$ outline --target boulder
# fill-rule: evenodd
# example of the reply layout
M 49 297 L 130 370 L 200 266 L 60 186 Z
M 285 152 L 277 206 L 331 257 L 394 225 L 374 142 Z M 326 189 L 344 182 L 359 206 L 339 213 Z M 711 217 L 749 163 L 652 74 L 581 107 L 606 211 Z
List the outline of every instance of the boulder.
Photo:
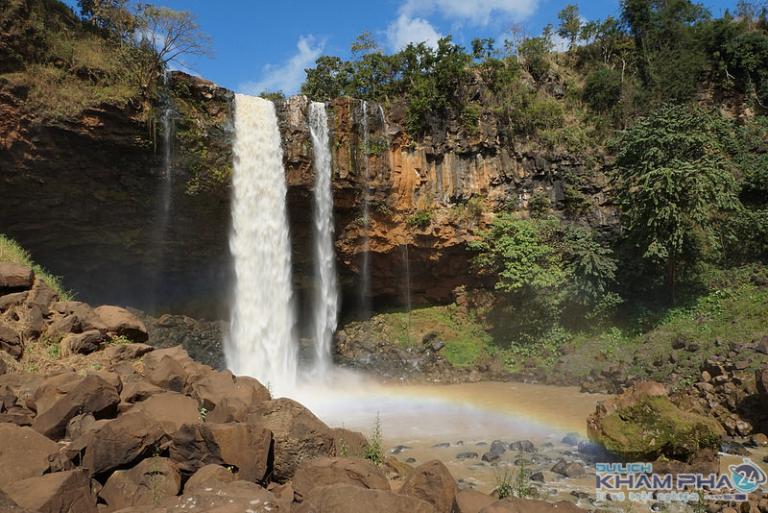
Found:
M 124 361 L 130 361 L 135 360 L 154 350 L 154 347 L 141 343 L 132 343 L 128 344 L 117 344 L 109 345 L 104 351 L 105 358 L 114 363 Z
M 124 468 L 157 451 L 168 441 L 168 437 L 161 425 L 141 412 L 135 412 L 122 415 L 116 419 L 108 422 L 103 425 L 91 430 L 70 444 L 66 449 L 66 453 L 71 460 L 85 468 L 92 475 L 102 475 L 118 468 Z
M 531 441 L 527 440 L 519 441 L 514 442 L 509 445 L 509 449 L 512 451 L 522 452 L 527 453 L 531 453 L 536 451 L 535 445 Z
M 294 509 L 294 513 L 360 513 L 364 511 L 368 513 L 436 513 L 435 509 L 430 503 L 414 497 L 397 494 L 388 491 L 360 488 L 362 487 L 346 484 L 315 487 L 299 507 Z
M 6 262 L 0 262 L 0 290 L 14 290 L 19 289 L 26 290 L 32 288 L 34 281 L 34 271 L 29 267 L 24 265 Z
M 768 367 L 764 367 L 755 371 L 755 376 L 757 389 L 758 393 L 762 396 L 765 402 L 768 402 Z
M 109 512 L 132 506 L 154 505 L 169 497 L 175 497 L 181 489 L 181 475 L 175 463 L 167 458 L 153 457 L 142 461 L 129 470 L 117 470 L 108 479 L 98 496 L 107 504 Z
M 0 349 L 6 352 L 17 360 L 20 359 L 23 354 L 23 347 L 20 334 L 10 327 L 0 323 Z
M 532 500 L 516 498 L 508 498 L 503 500 L 495 502 L 481 509 L 479 513 L 586 513 L 587 510 L 581 509 L 571 502 L 565 501 L 550 503 L 539 500 Z
M 65 436 L 68 423 L 74 417 L 83 413 L 91 413 L 96 418 L 108 418 L 116 415 L 120 397 L 115 388 L 97 375 L 88 375 L 81 379 L 67 394 L 60 398 L 49 408 L 38 414 L 33 423 L 33 428 L 42 434 L 57 441 Z
M 281 398 L 275 400 L 265 401 L 255 406 L 254 413 L 249 414 L 248 421 L 270 430 L 274 434 L 275 452 L 275 465 L 273 479 L 278 482 L 284 482 L 291 478 L 300 464 L 304 461 L 324 456 L 334 456 L 336 452 L 333 433 L 328 427 L 306 408 L 293 400 Z
M 144 376 L 152 383 L 162 388 L 177 392 L 185 392 L 188 385 L 212 370 L 211 368 L 198 363 L 191 359 L 185 350 L 180 345 L 170 348 L 154 350 L 144 356 Z
M 102 332 L 98 330 L 89 330 L 81 333 L 67 335 L 60 341 L 61 352 L 62 356 L 67 356 L 79 354 L 84 355 L 90 354 L 99 350 L 103 347 L 106 342 L 106 338 Z
M 6 494 L 0 491 L 0 512 L 7 513 L 35 513 L 30 510 L 26 508 L 23 508 L 10 499 Z
M 87 473 L 80 469 L 53 473 L 38 477 L 25 479 L 4 487 L 4 492 L 15 502 L 19 505 L 41 513 L 97 513 L 97 497 L 93 492 L 90 479 Z
M 170 437 L 184 424 L 193 424 L 201 421 L 197 403 L 195 400 L 182 394 L 171 392 L 162 392 L 164 393 L 155 394 L 144 400 L 135 404 L 129 411 L 140 412 L 159 423 L 165 430 Z
M 119 336 L 124 337 L 134 342 L 144 342 L 148 340 L 147 328 L 141 320 L 126 309 L 116 306 L 103 305 L 98 307 L 94 311 L 106 327 L 107 333 L 113 336 Z
M 497 499 L 495 498 L 475 490 L 462 490 L 457 493 L 456 499 L 458 507 L 458 511 L 461 513 L 478 513 L 485 507 L 497 501 Z
M 8 423 L 0 423 L 0 489 L 4 489 L 8 485 L 18 480 L 41 476 L 50 470 L 50 458 L 59 451 L 59 445 L 29 427 L 21 427 Z
M 43 313 L 37 305 L 29 305 L 25 308 L 21 309 L 20 314 L 21 330 L 22 336 L 24 340 L 30 340 L 39 338 L 45 328 L 45 322 L 43 317 Z
M 32 289 L 29 294 L 27 301 L 28 305 L 38 307 L 45 317 L 49 312 L 51 304 L 59 299 L 58 293 L 50 287 L 48 285 L 44 280 L 37 278 L 34 282 Z
M 562 476 L 570 478 L 574 478 L 584 476 L 585 472 L 583 465 L 577 462 L 568 462 L 561 458 L 551 469 L 551 471 Z
M 43 379 L 33 391 L 29 403 L 38 415 L 42 415 L 55 404 L 61 398 L 67 394 L 81 381 L 83 377 L 72 371 L 66 371 L 57 374 L 53 374 Z
M 76 332 L 79 328 L 78 319 L 74 316 L 64 316 L 54 319 L 48 326 L 45 332 L 47 337 L 52 340 L 57 340 L 61 339 L 67 335 Z
M 368 441 L 362 433 L 342 428 L 332 428 L 331 431 L 334 438 L 334 443 L 336 451 L 336 456 L 343 457 L 351 457 L 362 458 L 365 456 L 368 446 Z
M 50 306 L 51 311 L 57 313 L 61 316 L 72 316 L 76 319 L 75 324 L 75 332 L 83 332 L 93 330 L 97 330 L 106 334 L 106 326 L 91 307 L 91 306 L 85 303 L 76 301 L 57 301 Z
M 272 432 L 257 425 L 240 423 L 224 424 L 198 423 L 184 425 L 174 434 L 170 448 L 170 456 L 184 473 L 189 475 L 210 464 L 233 466 L 238 470 L 238 478 L 264 484 L 272 471 L 273 453 Z
M 389 484 L 386 478 L 375 464 L 367 460 L 361 459 L 335 458 L 324 457 L 302 463 L 297 469 L 292 482 L 296 498 L 300 502 L 316 487 L 343 483 L 369 489 L 390 490 Z
M 154 395 L 159 394 L 166 393 L 166 390 L 151 383 L 142 376 L 137 373 L 131 373 L 127 374 L 123 374 L 122 383 L 123 381 L 123 388 L 121 392 L 121 401 L 128 404 L 143 401 Z
M 501 441 L 497 440 L 492 442 L 489 451 L 483 454 L 482 460 L 488 462 L 495 462 L 501 459 L 502 455 L 506 452 L 506 445 Z
M 229 418 L 238 421 L 244 420 L 250 408 L 255 404 L 271 399 L 269 391 L 255 379 L 246 377 L 234 377 L 230 371 L 213 371 L 203 375 L 191 384 L 191 396 L 198 400 L 200 406 L 213 413 L 224 401 L 226 413 L 223 417 L 221 411 L 213 418 L 217 422 L 227 422 Z
M 184 494 L 188 495 L 196 491 L 232 482 L 236 480 L 236 474 L 230 469 L 221 465 L 214 464 L 210 464 L 202 467 L 193 474 L 188 480 L 184 486 Z
M 208 487 L 194 491 L 192 495 L 186 494 L 172 501 L 175 506 L 172 511 L 182 511 L 194 513 L 290 513 L 290 509 L 282 507 L 279 500 L 273 494 L 254 483 L 240 480 Z M 140 513 L 147 513 L 144 509 Z
M 66 438 L 70 440 L 75 440 L 86 433 L 95 426 L 96 420 L 92 413 L 85 413 L 76 416 L 69 420 L 66 430 Z
M 433 460 L 419 466 L 414 469 L 403 484 L 400 490 L 401 494 L 417 498 L 426 501 L 434 506 L 436 513 L 454 513 L 457 509 L 456 496 L 458 492 L 457 483 L 445 465 L 437 460 Z
M 28 292 L 17 292 L 8 294 L 0 295 L 0 314 L 8 310 L 13 307 L 19 306 L 25 302 L 28 296 Z
M 709 448 L 718 449 L 724 432 L 719 423 L 712 418 L 685 411 L 674 405 L 666 395 L 660 384 L 646 383 L 628 390 L 616 398 L 599 403 L 595 411 L 587 420 L 588 435 L 591 440 L 625 461 L 653 461 L 661 457 L 685 462 L 693 459 L 700 450 Z

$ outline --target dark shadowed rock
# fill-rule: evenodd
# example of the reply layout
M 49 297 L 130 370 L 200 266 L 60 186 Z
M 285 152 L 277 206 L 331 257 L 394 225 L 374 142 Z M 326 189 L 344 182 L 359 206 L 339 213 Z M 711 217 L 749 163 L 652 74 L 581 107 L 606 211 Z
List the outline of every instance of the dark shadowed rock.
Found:
M 96 418 L 108 418 L 115 415 L 120 401 L 119 395 L 115 387 L 111 385 L 96 375 L 90 375 L 83 378 L 65 395 L 57 400 L 52 406 L 36 417 L 33 423 L 33 428 L 40 433 L 53 439 L 62 439 L 65 435 L 68 422 L 77 415 L 84 413 L 91 413 Z
M 141 320 L 126 309 L 116 306 L 103 305 L 94 310 L 96 314 L 105 325 L 107 333 L 113 336 L 122 336 L 134 342 L 144 342 L 148 340 L 147 328 Z
M 360 513 L 364 511 L 368 513 L 436 513 L 434 507 L 429 503 L 417 498 L 380 490 L 367 489 L 352 485 L 344 484 L 316 487 L 293 513 Z
M 56 454 L 60 448 L 57 444 L 29 427 L 21 427 L 8 423 L 1 423 L 0 428 L 0 489 L 18 480 L 41 476 L 50 469 L 50 457 Z
M 335 458 L 320 458 L 300 464 L 296 471 L 292 483 L 298 501 L 301 502 L 315 487 L 337 484 L 347 484 L 369 489 L 390 490 L 389 484 L 386 478 L 375 464 L 367 460 L 361 459 Z
M 248 416 L 248 422 L 258 425 L 270 430 L 274 434 L 275 452 L 275 465 L 273 479 L 278 482 L 283 482 L 291 478 L 300 463 L 319 457 L 335 455 L 334 436 L 332 431 L 328 427 L 306 408 L 292 399 L 280 399 L 262 402 L 256 406 L 254 412 Z
M 143 460 L 134 467 L 128 470 L 118 470 L 111 475 L 98 495 L 108 505 L 110 512 L 131 506 L 150 505 L 156 505 L 166 498 L 177 496 L 181 488 L 181 476 L 176 464 L 166 458 L 154 457 Z
M 20 334 L 10 327 L 2 324 L 0 320 L 0 349 L 6 352 L 16 359 L 20 359 L 23 353 L 23 347 Z
M 457 509 L 456 496 L 458 488 L 455 480 L 443 463 L 437 460 L 433 460 L 415 468 L 408 477 L 401 488 L 399 493 L 426 501 L 434 506 L 436 513 L 452 513 Z
M 184 425 L 174 434 L 169 455 L 186 475 L 193 474 L 206 465 L 229 465 L 238 468 L 238 478 L 263 484 L 272 471 L 273 459 L 273 450 L 272 433 L 260 426 L 249 424 L 224 424 L 198 423 Z
M 585 474 L 584 466 L 577 462 L 568 462 L 562 459 L 561 459 L 552 467 L 551 471 L 562 476 L 570 478 L 574 478 L 579 477 Z
M 514 442 L 509 445 L 509 449 L 512 451 L 531 453 L 537 451 L 534 445 L 531 441 L 527 440 L 519 441 Z
M 19 505 L 43 513 L 97 513 L 97 499 L 92 490 L 91 481 L 87 473 L 79 469 L 49 474 L 39 477 L 28 478 L 14 483 L 4 488 L 5 493 Z

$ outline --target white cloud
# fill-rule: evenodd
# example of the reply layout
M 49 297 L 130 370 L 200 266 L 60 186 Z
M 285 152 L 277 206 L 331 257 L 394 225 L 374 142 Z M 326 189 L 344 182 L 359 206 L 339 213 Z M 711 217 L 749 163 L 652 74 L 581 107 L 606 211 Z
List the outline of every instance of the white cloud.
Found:
M 447 18 L 466 20 L 477 25 L 486 25 L 493 19 L 498 16 L 516 19 L 523 19 L 533 14 L 539 0 L 475 0 L 471 1 L 465 0 L 406 0 L 400 9 L 400 14 L 410 17 L 418 15 L 427 15 L 436 11 Z
M 297 53 L 281 65 L 268 65 L 264 67 L 262 77 L 257 81 L 242 84 L 239 88 L 243 93 L 257 95 L 265 91 L 281 91 L 288 95 L 294 94 L 298 91 L 306 76 L 305 69 L 313 66 L 317 58 L 321 56 L 325 46 L 325 40 L 319 40 L 313 36 L 300 36 L 297 45 Z
M 387 37 L 392 48 L 399 51 L 410 43 L 419 43 L 424 42 L 430 46 L 436 47 L 438 41 L 442 36 L 433 26 L 430 22 L 425 19 L 417 17 L 411 17 L 403 13 L 387 28 Z

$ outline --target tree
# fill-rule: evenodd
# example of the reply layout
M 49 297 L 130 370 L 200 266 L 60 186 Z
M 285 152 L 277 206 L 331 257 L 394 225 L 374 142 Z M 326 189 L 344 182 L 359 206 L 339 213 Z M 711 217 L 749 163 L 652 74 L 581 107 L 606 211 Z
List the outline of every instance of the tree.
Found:
M 541 36 L 526 38 L 518 45 L 518 53 L 524 60 L 526 69 L 537 82 L 543 79 L 549 71 L 550 67 L 549 55 L 553 48 L 551 26 L 547 26 L 544 30 Z
M 580 16 L 578 6 L 571 4 L 567 4 L 558 14 L 558 18 L 560 22 L 557 32 L 559 36 L 565 38 L 569 43 L 569 49 L 571 50 L 575 47 L 580 35 L 582 22 Z
M 627 234 L 639 248 L 643 257 L 652 261 L 664 263 L 666 284 L 670 299 L 674 302 L 677 274 L 688 250 L 695 245 L 696 237 L 714 237 L 718 214 L 736 207 L 738 202 L 729 153 L 730 127 L 719 115 L 708 113 L 698 108 L 685 106 L 665 106 L 639 122 L 620 137 L 615 146 L 617 150 L 615 176 L 618 199 L 622 215 L 622 224 Z

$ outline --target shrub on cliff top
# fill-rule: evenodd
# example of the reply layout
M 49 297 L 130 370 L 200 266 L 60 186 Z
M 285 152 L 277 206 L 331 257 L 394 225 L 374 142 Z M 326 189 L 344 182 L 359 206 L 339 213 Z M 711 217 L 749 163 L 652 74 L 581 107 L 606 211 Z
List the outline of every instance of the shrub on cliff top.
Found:
M 0 262 L 10 262 L 31 267 L 37 276 L 41 278 L 46 284 L 58 293 L 62 300 L 67 300 L 72 299 L 71 293 L 64 288 L 59 277 L 53 275 L 32 260 L 31 255 L 15 241 L 0 233 Z

